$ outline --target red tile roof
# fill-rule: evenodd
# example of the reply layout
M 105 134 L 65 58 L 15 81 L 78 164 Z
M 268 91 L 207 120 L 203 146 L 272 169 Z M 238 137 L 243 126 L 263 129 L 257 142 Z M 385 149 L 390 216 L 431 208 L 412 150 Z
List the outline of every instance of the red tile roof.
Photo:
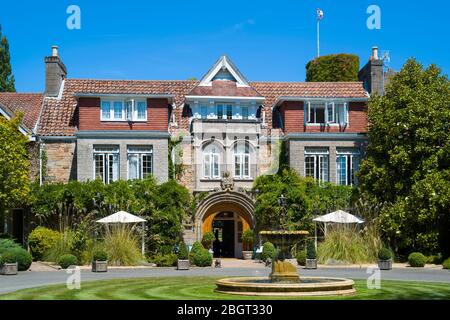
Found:
M 30 131 L 32 131 L 37 123 L 42 106 L 43 102 L 43 95 L 34 93 L 0 93 L 0 108 L 4 109 L 7 114 L 13 117 L 16 113 L 22 112 L 24 116 L 23 121 L 23 125 Z
M 364 99 L 368 97 L 361 82 L 320 83 L 290 82 L 250 82 L 251 88 L 238 88 L 229 84 L 228 81 L 216 81 L 212 87 L 197 87 L 198 81 L 192 80 L 182 80 L 176 81 L 166 80 L 160 81 L 110 80 L 66 79 L 61 99 L 53 98 L 45 98 L 43 110 L 39 126 L 39 134 L 46 136 L 73 136 L 76 131 L 76 99 L 73 95 L 77 93 L 91 94 L 173 94 L 176 106 L 180 106 L 184 101 L 185 95 L 248 96 L 265 97 L 265 107 L 270 109 L 279 97 L 284 96 L 328 98 L 338 97 L 345 98 L 359 98 Z

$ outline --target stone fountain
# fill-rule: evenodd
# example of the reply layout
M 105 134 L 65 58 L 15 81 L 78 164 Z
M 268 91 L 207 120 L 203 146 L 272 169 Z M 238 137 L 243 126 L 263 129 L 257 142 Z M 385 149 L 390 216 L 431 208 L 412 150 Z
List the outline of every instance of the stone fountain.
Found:
M 300 277 L 296 266 L 295 266 L 284 258 L 289 257 L 293 245 L 299 242 L 301 238 L 309 234 L 307 231 L 287 231 L 286 201 L 282 194 L 279 200 L 280 206 L 280 220 L 278 226 L 280 230 L 265 231 L 261 231 L 260 234 L 263 240 L 269 241 L 275 245 L 278 251 L 278 255 L 272 262 L 272 270 L 269 277 L 247 277 L 227 278 L 216 281 L 216 292 L 240 295 L 293 296 L 315 296 L 338 295 L 350 295 L 355 293 L 354 284 L 353 280 L 338 278 L 308 277 Z

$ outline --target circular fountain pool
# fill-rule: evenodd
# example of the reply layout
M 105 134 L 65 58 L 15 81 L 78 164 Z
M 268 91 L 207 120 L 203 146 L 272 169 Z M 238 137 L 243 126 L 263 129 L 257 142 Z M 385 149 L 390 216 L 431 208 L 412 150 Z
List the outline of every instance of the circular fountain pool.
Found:
M 351 295 L 355 293 L 354 284 L 353 280 L 341 278 L 306 277 L 301 277 L 299 281 L 295 282 L 272 282 L 268 277 L 237 277 L 235 278 L 227 278 L 216 281 L 216 292 L 240 295 L 293 296 L 318 296 L 341 295 Z

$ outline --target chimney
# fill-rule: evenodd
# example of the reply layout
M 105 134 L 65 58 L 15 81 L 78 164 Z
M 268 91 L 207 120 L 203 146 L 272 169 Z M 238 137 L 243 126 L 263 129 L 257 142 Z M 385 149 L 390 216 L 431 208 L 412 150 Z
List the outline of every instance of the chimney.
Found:
M 383 66 L 383 61 L 379 59 L 378 51 L 378 47 L 374 46 L 369 60 L 365 66 L 359 71 L 358 76 L 359 81 L 362 81 L 364 86 L 365 90 L 371 94 L 384 95 Z
M 50 97 L 57 97 L 59 94 L 61 88 L 62 82 L 67 76 L 67 71 L 65 66 L 61 60 L 59 56 L 58 50 L 58 46 L 52 46 L 52 55 L 45 57 L 46 73 L 45 96 Z

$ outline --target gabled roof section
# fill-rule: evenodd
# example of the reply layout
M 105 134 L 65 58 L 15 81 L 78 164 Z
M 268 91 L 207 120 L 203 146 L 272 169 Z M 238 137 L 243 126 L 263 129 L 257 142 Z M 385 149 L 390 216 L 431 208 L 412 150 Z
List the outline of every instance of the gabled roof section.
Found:
M 43 95 L 36 93 L 0 93 L 0 113 L 9 118 L 13 117 L 20 112 L 24 114 L 22 124 L 25 129 L 29 133 L 33 132 L 39 118 L 43 103 Z
M 222 55 L 213 66 L 200 81 L 199 86 L 211 86 L 215 80 L 226 80 L 235 82 L 237 87 L 248 87 L 250 86 L 248 82 L 243 75 L 231 60 L 230 58 L 225 55 Z

